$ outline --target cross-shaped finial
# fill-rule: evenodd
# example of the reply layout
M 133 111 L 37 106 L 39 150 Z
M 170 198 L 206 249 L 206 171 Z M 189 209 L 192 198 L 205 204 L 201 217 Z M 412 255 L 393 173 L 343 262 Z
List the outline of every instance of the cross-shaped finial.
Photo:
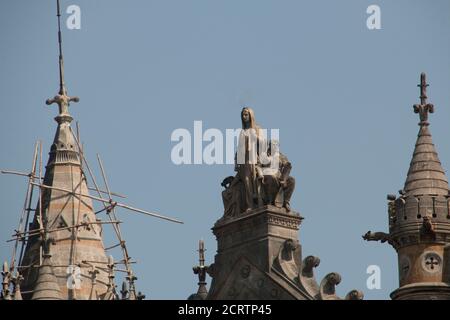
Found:
M 68 107 L 70 104 L 70 102 L 79 102 L 79 98 L 77 97 L 70 97 L 66 95 L 65 90 L 62 90 L 62 94 L 61 92 L 52 99 L 47 99 L 46 102 L 47 105 L 51 105 L 51 104 L 55 103 L 58 105 L 59 109 L 59 116 L 70 116 L 68 111 Z
M 415 113 L 419 113 L 420 118 L 420 122 L 419 125 L 421 126 L 425 126 L 429 125 L 428 120 L 428 114 L 434 112 L 434 105 L 430 103 L 427 103 L 427 98 L 426 89 L 429 85 L 426 82 L 426 74 L 422 72 L 421 77 L 421 83 L 417 86 L 420 87 L 420 98 L 421 102 L 420 104 L 416 104 L 413 106 L 414 110 Z
M 76 97 L 69 97 L 66 90 L 64 80 L 64 65 L 62 49 L 62 41 L 61 26 L 60 17 L 61 17 L 59 0 L 57 0 L 57 6 L 58 28 L 58 34 L 59 56 L 59 75 L 60 89 L 58 94 L 52 99 L 47 99 L 45 104 L 50 105 L 54 103 L 58 104 L 59 108 L 59 114 L 56 119 L 59 123 L 59 119 L 63 120 L 70 122 L 72 119 L 68 111 L 68 108 L 71 102 L 78 102 L 80 98 Z
M 199 282 L 198 283 L 198 287 L 199 285 L 197 292 L 194 296 L 195 298 L 193 299 L 198 299 L 205 300 L 208 294 L 208 291 L 206 287 L 206 273 L 209 272 L 210 267 L 209 266 L 205 266 L 205 258 L 204 253 L 206 250 L 204 247 L 204 241 L 200 239 L 199 244 L 199 250 L 198 248 L 199 256 L 199 265 L 194 267 L 193 268 L 193 272 L 198 275 Z
M 205 258 L 204 254 L 206 250 L 204 247 L 204 242 L 203 240 L 199 240 L 199 251 L 198 249 L 199 255 L 199 265 L 194 267 L 193 266 L 193 270 L 194 274 L 198 274 L 199 280 L 199 284 L 201 283 L 205 283 L 206 279 L 206 273 L 208 268 L 205 264 Z

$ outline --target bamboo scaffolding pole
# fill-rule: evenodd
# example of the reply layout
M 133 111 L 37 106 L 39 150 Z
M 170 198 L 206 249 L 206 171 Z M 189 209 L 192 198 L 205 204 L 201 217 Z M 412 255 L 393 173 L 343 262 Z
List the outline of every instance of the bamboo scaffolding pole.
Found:
M 31 177 L 35 175 L 35 173 L 37 162 L 38 142 L 36 141 L 34 150 L 32 163 L 31 170 L 31 174 L 28 181 L 27 191 L 24 203 L 22 214 L 19 222 L 18 231 L 25 231 L 28 225 L 31 203 L 32 203 L 33 187 L 30 183 L 34 178 Z M 14 272 L 17 251 L 19 240 L 20 239 L 16 239 L 11 260 L 10 267 L 10 271 Z M 19 257 L 19 264 L 20 266 L 25 246 L 25 242 L 22 242 Z M 26 222 L 23 226 L 23 221 L 25 217 Z
M 79 223 L 79 215 L 81 204 L 81 197 L 79 196 L 78 197 L 71 197 L 70 199 L 72 204 L 71 209 L 72 216 L 72 220 L 71 224 L 78 225 Z M 76 249 L 78 229 L 70 228 L 71 234 L 72 242 L 71 240 L 70 247 L 69 264 L 74 264 L 74 259 L 76 255 Z M 81 178 L 74 190 L 74 179 L 73 166 L 70 166 L 70 183 L 71 191 L 76 194 L 75 190 L 80 188 L 80 192 L 77 194 L 81 195 Z M 75 206 L 76 200 L 78 200 L 77 214 L 75 217 Z M 75 292 L 73 292 L 73 296 L 76 300 Z M 73 289 L 69 288 L 70 291 L 74 291 Z M 80 177 L 81 175 L 81 169 L 80 171 Z
M 36 179 L 38 179 L 38 176 L 23 172 L 10 170 L 0 170 L 0 173 L 4 174 L 8 174 L 21 176 L 30 177 Z M 126 196 L 124 195 L 118 194 L 120 193 L 111 192 L 111 195 L 121 198 L 126 198 Z M 99 189 L 100 193 L 107 195 L 109 193 L 107 192 Z M 88 190 L 93 191 L 97 191 L 95 188 L 89 187 L 88 186 Z
M 104 262 L 105 261 L 97 261 L 87 260 L 83 260 L 80 262 L 88 265 L 91 264 L 101 264 L 108 265 L 109 263 L 108 261 Z M 124 264 L 124 262 L 120 261 L 112 263 L 115 265 L 120 264 Z M 130 263 L 137 263 L 134 261 L 130 261 Z
M 81 170 L 80 171 L 78 189 L 79 187 L 79 194 L 81 194 L 82 190 L 82 182 L 84 179 L 87 187 L 87 180 L 82 169 L 83 167 L 83 157 L 80 157 L 80 166 Z M 76 246 L 78 238 L 78 228 L 75 233 L 75 229 L 74 228 L 75 235 L 74 248 L 73 253 L 72 251 L 74 258 L 76 255 L 76 251 L 77 247 Z M 77 224 L 79 224 L 80 215 L 81 211 L 81 197 L 79 197 L 78 205 L 77 220 Z M 76 122 L 77 136 L 77 141 L 80 141 L 80 135 L 79 124 L 77 120 Z M 83 149 L 84 151 L 83 145 L 82 147 L 79 151 L 82 156 L 83 154 Z M 71 169 L 71 174 L 73 175 L 72 171 Z M 73 185 L 73 179 L 72 181 L 72 187 Z
M 24 239 L 22 238 L 32 237 L 37 235 L 44 231 L 47 233 L 51 233 L 66 230 L 74 229 L 84 227 L 91 225 L 115 224 L 119 224 L 123 222 L 121 221 L 97 221 L 93 222 L 84 222 L 71 226 L 47 230 L 44 228 L 35 229 L 24 232 L 18 232 L 15 234 L 11 236 L 14 238 L 6 241 L 9 242 L 13 241 L 17 238 Z
M 105 204 L 111 204 L 112 206 L 116 206 L 131 210 L 136 212 L 166 220 L 177 223 L 182 224 L 184 223 L 179 220 L 147 211 L 130 206 L 117 202 L 94 196 L 86 194 L 81 194 L 81 197 L 85 197 L 101 202 Z M 78 194 L 63 188 L 53 186 L 49 186 L 44 184 L 40 184 L 32 182 L 33 185 L 38 186 L 45 189 L 53 189 L 59 191 L 65 192 L 74 196 Z
M 87 268 L 92 266 L 92 264 L 103 264 L 107 266 L 108 262 L 98 261 L 89 261 L 83 260 L 84 261 L 82 261 L 74 265 L 79 267 L 82 268 Z M 41 266 L 38 264 L 33 263 L 33 264 L 28 265 L 24 266 L 17 266 L 17 268 L 21 268 L 22 270 L 32 268 L 37 268 Z M 56 265 L 52 264 L 52 267 L 65 268 L 63 267 L 75 266 L 73 265 L 75 264 L 62 264 Z M 100 266 L 95 266 L 99 269 L 103 270 L 107 270 L 109 268 Z M 121 261 L 119 262 L 115 262 L 112 264 L 117 265 L 121 265 L 125 264 Z M 123 272 L 127 272 L 126 270 L 120 269 L 114 269 Z M 138 262 L 134 261 L 130 261 L 129 263 L 131 264 L 135 264 Z
M 113 224 L 113 228 L 116 234 L 116 236 L 120 242 L 121 246 L 121 250 L 125 261 L 127 270 L 131 269 L 129 268 L 128 262 L 130 259 L 126 245 L 122 238 L 119 225 Z M 86 165 L 86 169 L 87 168 L 99 197 L 102 198 L 99 190 L 100 190 L 90 167 L 83 153 L 80 153 L 81 157 Z M 109 203 L 112 205 L 108 207 L 103 201 L 102 203 L 106 210 L 107 215 L 109 220 L 113 220 L 109 213 L 112 212 L 115 218 L 115 212 L 114 208 L 115 206 L 111 198 L 111 193 L 108 188 Z M 69 129 L 77 144 L 79 150 L 81 149 L 79 138 L 76 137 L 70 127 Z M 117 220 L 116 218 L 113 219 Z
M 123 244 L 119 242 L 118 244 L 113 245 L 109 247 L 107 247 L 103 250 L 107 251 L 113 249 L 122 245 Z
M 81 170 L 80 175 L 80 184 L 86 177 L 83 171 L 83 165 L 85 164 L 95 188 L 86 187 L 87 189 L 98 193 L 98 197 L 82 193 L 81 185 L 74 188 L 73 182 L 71 190 L 47 185 L 44 182 L 43 171 L 43 155 L 42 141 L 37 141 L 35 147 L 33 159 L 32 169 L 30 173 L 10 170 L 0 170 L 1 174 L 9 174 L 28 177 L 28 186 L 18 230 L 8 242 L 15 241 L 15 243 L 11 266 L 14 269 L 18 243 L 21 241 L 22 245 L 19 258 L 19 262 L 16 268 L 24 269 L 32 267 L 39 267 L 42 263 L 42 255 L 47 248 L 48 234 L 59 231 L 68 230 L 74 230 L 91 225 L 107 224 L 111 224 L 116 233 L 119 243 L 104 250 L 110 250 L 117 247 L 121 247 L 124 257 L 122 261 L 114 262 L 114 266 L 120 264 L 125 266 L 126 270 L 122 269 L 117 269 L 118 272 L 124 272 L 131 276 L 132 272 L 130 264 L 137 263 L 129 257 L 125 242 L 122 237 L 121 231 L 118 224 L 123 223 L 117 219 L 115 209 L 116 206 L 135 212 L 169 221 L 182 224 L 183 222 L 177 219 L 133 207 L 113 200 L 112 196 L 123 198 L 127 197 L 111 191 L 109 185 L 102 162 L 99 155 L 97 155 L 98 160 L 106 190 L 99 189 L 98 185 L 87 161 L 83 153 L 83 149 L 80 143 L 79 127 L 77 122 L 76 125 L 77 133 L 76 137 L 70 126 L 69 129 L 75 140 L 79 150 Z M 53 229 L 49 229 L 46 213 L 43 207 L 43 197 L 47 195 L 44 189 L 61 191 L 74 197 L 73 202 L 76 198 L 81 203 L 83 197 L 89 198 L 96 201 L 101 202 L 104 208 L 94 213 L 96 214 L 106 210 L 109 221 L 84 222 L 80 223 L 78 218 L 75 225 Z M 42 242 L 38 259 L 28 266 L 22 266 L 23 251 L 28 238 L 40 235 Z M 39 228 L 32 230 L 27 230 L 30 212 L 35 210 L 38 220 Z M 34 187 L 39 187 L 38 204 L 36 209 L 31 208 Z M 23 224 L 26 212 L 26 222 L 25 227 Z M 106 262 L 90 261 L 92 263 L 104 263 Z M 106 199 L 101 195 L 107 195 L 109 199 Z M 74 264 L 60 266 L 66 267 Z M 85 263 L 89 261 L 81 261 Z
M 93 213 L 96 215 L 104 211 L 106 211 L 110 209 L 112 207 L 110 206 L 106 206 L 108 207 L 104 207 L 104 208 L 99 210 Z
M 120 245 L 122 248 L 124 255 L 125 268 L 127 269 L 127 274 L 131 274 L 131 268 L 129 264 L 130 257 L 128 253 L 128 250 L 125 244 L 125 241 L 123 240 L 121 232 L 119 228 L 115 228 L 117 229 L 117 234 L 119 241 Z M 110 201 L 112 201 L 111 195 L 107 178 L 106 177 L 105 171 L 99 154 L 97 154 L 97 157 L 101 172 L 104 182 L 106 190 L 107 190 Z M 115 205 L 114 207 L 113 205 L 112 210 L 107 211 L 111 214 L 107 216 L 112 215 L 112 219 L 117 219 L 115 212 Z
M 42 248 L 43 250 L 42 244 L 44 244 L 46 240 L 45 232 L 45 228 L 45 227 L 43 223 L 42 212 L 42 187 L 39 187 L 39 204 L 38 202 L 39 208 L 39 227 L 43 229 L 44 229 L 44 230 L 41 234 L 42 242 L 41 241 L 39 260 L 39 265 L 43 264 L 42 263 Z M 41 182 L 43 178 L 42 175 L 42 141 L 39 141 L 39 148 L 40 152 L 39 163 L 39 182 Z

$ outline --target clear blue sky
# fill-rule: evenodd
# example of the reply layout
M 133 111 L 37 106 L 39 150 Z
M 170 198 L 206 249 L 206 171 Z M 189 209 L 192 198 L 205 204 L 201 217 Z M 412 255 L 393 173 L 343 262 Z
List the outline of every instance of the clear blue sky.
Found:
M 412 111 L 412 105 L 417 102 L 419 74 L 425 70 L 430 83 L 429 96 L 437 111 L 431 117 L 431 130 L 444 168 L 450 168 L 449 128 L 450 110 L 450 2 L 445 0 L 422 1 L 418 0 L 276 1 L 226 1 L 186 0 L 174 1 L 62 0 L 62 8 L 74 3 L 81 7 L 81 30 L 63 29 L 67 88 L 70 94 L 80 96 L 81 102 L 71 107 L 71 113 L 79 122 L 87 156 L 93 166 L 97 152 L 102 155 L 112 189 L 128 195 L 127 204 L 181 218 L 186 224 L 178 225 L 120 210 L 119 215 L 131 256 L 140 262 L 135 268 L 138 278 L 138 288 L 151 299 L 184 299 L 197 289 L 197 280 L 190 268 L 197 263 L 197 245 L 199 237 L 205 239 L 207 263 L 213 261 L 217 243 L 210 229 L 223 212 L 220 182 L 234 171 L 231 165 L 175 166 L 170 159 L 172 131 L 177 128 L 193 129 L 193 120 L 202 120 L 205 128 L 236 128 L 240 126 L 239 114 L 243 103 L 254 107 L 257 121 L 265 128 L 280 128 L 281 148 L 293 164 L 292 174 L 298 181 L 291 205 L 305 217 L 300 233 L 304 256 L 311 254 L 320 256 L 319 280 L 329 272 L 338 271 L 344 279 L 337 289 L 340 296 L 354 288 L 363 290 L 367 299 L 386 299 L 398 283 L 396 253 L 388 244 L 365 243 L 360 236 L 368 230 L 387 231 L 386 194 L 395 192 L 403 187 L 418 128 L 418 117 Z M 43 139 L 46 160 L 56 127 L 56 106 L 46 107 L 44 101 L 58 92 L 55 1 L 0 1 L 0 151 L 0 167 L 29 170 L 35 139 Z M 0 260 L 9 259 L 12 246 L 5 241 L 17 226 L 26 187 L 25 178 L 0 176 Z M 371 31 L 366 28 L 366 9 L 371 3 L 381 6 L 382 30 Z M 369 291 L 366 287 L 366 267 L 373 264 L 379 265 L 382 272 L 382 289 Z M 113 243 L 112 231 L 105 238 L 106 246 Z

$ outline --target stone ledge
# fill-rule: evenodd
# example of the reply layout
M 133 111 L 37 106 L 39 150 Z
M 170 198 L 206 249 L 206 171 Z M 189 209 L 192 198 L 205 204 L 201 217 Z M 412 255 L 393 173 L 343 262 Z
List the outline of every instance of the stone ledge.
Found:
M 267 205 L 262 207 L 256 208 L 249 212 L 243 213 L 236 217 L 222 217 L 215 223 L 213 227 L 213 231 L 227 226 L 233 224 L 237 222 L 242 222 L 246 220 L 252 219 L 260 215 L 265 214 L 269 214 L 274 217 L 281 219 L 290 220 L 297 223 L 297 229 L 304 217 L 300 216 L 299 212 L 291 211 L 287 213 L 284 208 L 279 208 L 275 206 L 271 205 Z M 269 223 L 273 222 L 276 218 L 271 221 L 269 219 Z
M 409 284 L 401 287 L 397 289 L 390 294 L 391 299 L 396 300 L 418 300 L 416 299 L 425 300 L 450 300 L 450 285 L 446 283 L 440 282 L 431 282 L 429 283 L 419 283 Z

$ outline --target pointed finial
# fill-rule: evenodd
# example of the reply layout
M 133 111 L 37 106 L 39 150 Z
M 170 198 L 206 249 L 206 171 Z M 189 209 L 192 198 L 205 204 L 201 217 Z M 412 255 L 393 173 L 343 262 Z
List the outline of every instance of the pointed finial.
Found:
M 119 297 L 116 291 L 116 286 L 114 281 L 115 275 L 114 273 L 115 269 L 115 265 L 113 257 L 110 255 L 108 258 L 107 269 L 108 267 L 108 278 L 109 280 L 107 286 L 107 291 L 103 298 L 103 300 L 119 300 Z
M 2 288 L 0 296 L 0 300 L 11 300 L 11 298 L 9 288 L 11 279 L 11 275 L 8 267 L 8 263 L 5 261 L 3 265 L 2 272 L 1 272 L 3 279 L 2 284 Z
M 420 87 L 420 98 L 421 102 L 420 104 L 416 104 L 413 106 L 414 112 L 419 114 L 420 118 L 420 121 L 419 126 L 427 126 L 429 125 L 428 120 L 428 114 L 430 113 L 434 113 L 434 105 L 429 103 L 427 103 L 427 99 L 426 88 L 430 85 L 426 83 L 426 75 L 425 73 L 421 73 L 421 81 L 418 87 Z
M 417 86 L 420 87 L 420 94 L 421 104 L 426 104 L 427 97 L 426 92 L 426 88 L 430 85 L 426 83 L 426 75 L 425 73 L 421 73 L 421 83 Z
M 100 272 L 96 267 L 95 265 L 92 265 L 90 270 L 88 272 L 91 276 L 91 282 L 93 286 L 97 283 L 97 276 Z
M 66 90 L 64 80 L 64 65 L 62 49 L 62 38 L 60 16 L 61 18 L 60 9 L 60 2 L 61 1 L 57 0 L 57 6 L 58 28 L 58 34 L 59 56 L 59 91 L 57 95 L 52 99 L 47 99 L 45 104 L 50 105 L 56 103 L 59 107 L 59 115 L 55 118 L 57 122 L 64 121 L 71 122 L 72 119 L 68 111 L 68 107 L 70 104 L 70 102 L 78 102 L 80 98 L 76 97 L 69 97 Z
M 126 278 L 128 282 L 128 288 L 129 294 L 128 299 L 131 300 L 136 300 L 137 295 L 136 292 L 135 280 L 137 280 L 137 278 L 134 274 L 132 270 L 130 269 L 128 274 Z
M 115 267 L 114 258 L 110 255 L 108 258 L 108 262 L 107 267 L 109 271 L 108 271 L 109 285 L 111 286 L 115 286 L 114 283 L 115 274 L 114 276 Z
M 24 277 L 18 272 L 16 272 L 14 277 L 12 278 L 13 288 L 13 299 L 16 300 L 23 300 L 20 287 L 21 283 L 24 279 Z
M 204 254 L 206 250 L 204 246 L 204 242 L 202 238 L 200 241 L 199 239 L 199 251 L 198 249 L 199 255 L 199 262 L 200 266 L 204 267 L 205 258 Z
M 115 265 L 114 259 L 112 255 L 109 255 L 108 260 L 108 265 L 107 263 L 108 268 L 109 268 L 113 270 Z
M 144 300 L 146 297 L 145 293 L 144 295 L 141 291 L 139 291 L 137 296 L 137 300 Z
M 196 296 L 201 299 L 206 299 L 208 292 L 206 288 L 206 274 L 208 271 L 208 266 L 205 266 L 205 256 L 204 254 L 206 250 L 204 246 L 204 242 L 203 240 L 199 240 L 199 250 L 198 248 L 199 256 L 199 265 L 194 267 L 193 268 L 193 272 L 198 275 L 199 282 L 198 283 L 199 288 L 198 289 Z
M 122 283 L 122 288 L 120 292 L 121 294 L 121 298 L 122 300 L 126 300 L 129 292 L 128 285 L 127 281 L 124 280 Z

